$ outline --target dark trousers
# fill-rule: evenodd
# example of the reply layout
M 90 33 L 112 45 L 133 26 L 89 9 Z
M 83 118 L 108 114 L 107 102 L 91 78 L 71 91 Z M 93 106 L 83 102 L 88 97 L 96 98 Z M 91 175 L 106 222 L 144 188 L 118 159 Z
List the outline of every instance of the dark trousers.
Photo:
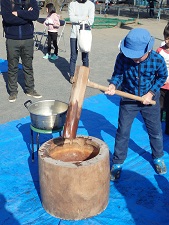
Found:
M 150 8 L 149 13 L 150 17 L 154 17 L 154 8 Z
M 166 117 L 165 122 L 166 122 L 165 131 L 166 134 L 169 134 L 169 90 L 165 89 L 162 89 L 161 87 L 160 92 L 160 98 L 161 114 L 161 119 L 162 121 L 163 111 L 167 112 L 166 113 Z
M 118 164 L 122 164 L 126 158 L 127 156 L 129 137 L 130 139 L 130 132 L 132 123 L 135 117 L 137 116 L 138 112 L 140 112 L 144 120 L 147 130 L 149 137 L 150 144 L 152 152 L 152 157 L 155 158 L 159 158 L 163 156 L 163 139 L 161 125 L 160 116 L 160 112 L 159 93 L 155 96 L 154 100 L 156 101 L 156 105 L 144 105 L 135 101 L 131 100 L 127 100 L 126 98 L 123 98 L 120 103 L 119 116 L 118 123 L 118 127 L 116 135 L 114 152 L 113 159 L 113 163 Z
M 9 94 L 13 93 L 17 94 L 18 92 L 17 90 L 18 86 L 17 82 L 18 76 L 18 70 L 19 58 L 21 57 L 23 69 L 25 85 L 25 92 L 29 92 L 33 90 L 34 90 L 34 85 L 33 68 L 32 63 L 33 59 L 34 43 L 33 39 L 21 40 L 17 40 L 7 39 L 6 42 L 7 57 L 8 63 L 8 86 Z
M 56 32 L 48 32 L 48 54 L 51 54 L 51 47 L 52 49 L 51 45 L 53 41 L 54 50 L 54 54 L 57 55 L 58 55 L 58 50 L 57 39 L 58 33 Z
M 75 38 L 70 38 L 70 49 L 71 53 L 70 58 L 70 76 L 74 76 L 74 75 L 76 64 L 78 53 L 77 39 Z M 88 59 L 89 53 L 82 52 L 82 62 L 83 66 L 89 67 L 89 57 Z

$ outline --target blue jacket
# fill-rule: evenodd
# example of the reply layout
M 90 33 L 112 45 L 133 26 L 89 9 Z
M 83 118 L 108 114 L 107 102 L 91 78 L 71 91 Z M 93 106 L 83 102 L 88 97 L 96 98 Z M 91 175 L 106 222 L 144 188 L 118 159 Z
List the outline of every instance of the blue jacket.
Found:
M 110 83 L 115 84 L 116 88 L 121 87 L 122 91 L 136 95 L 141 96 L 145 95 L 146 93 L 150 91 L 155 94 L 157 92 L 158 92 L 165 82 L 167 78 L 168 74 L 166 64 L 163 57 L 159 54 L 152 50 L 149 54 L 149 56 L 145 60 L 138 64 L 136 63 L 131 59 L 126 57 L 121 53 L 119 53 L 116 59 L 116 61 L 113 74 Z
M 36 0 L 1 0 L 1 12 L 3 20 L 3 24 L 5 35 L 5 37 L 9 39 L 20 40 L 30 39 L 33 38 L 34 30 L 34 26 L 32 21 L 36 21 L 38 19 L 39 15 L 39 9 Z M 13 11 L 17 11 L 18 16 L 13 15 L 12 13 Z M 34 8 L 33 9 L 32 11 L 28 11 L 29 6 L 30 7 Z M 24 3 L 28 2 L 28 4 Z

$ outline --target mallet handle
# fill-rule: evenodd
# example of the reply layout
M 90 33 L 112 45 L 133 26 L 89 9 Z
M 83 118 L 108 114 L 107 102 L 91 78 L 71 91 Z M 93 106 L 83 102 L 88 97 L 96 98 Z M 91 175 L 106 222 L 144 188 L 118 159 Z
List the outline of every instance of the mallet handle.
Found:
M 143 102 L 143 98 L 139 96 L 134 95 L 132 94 L 117 90 L 115 90 L 115 94 L 120 95 L 118 96 L 124 97 L 138 101 Z M 100 85 L 96 83 L 92 82 L 88 80 L 87 86 L 93 88 L 98 89 L 105 92 L 106 91 L 108 90 L 108 87 Z M 156 101 L 152 100 L 150 103 L 151 105 L 155 105 L 156 103 Z

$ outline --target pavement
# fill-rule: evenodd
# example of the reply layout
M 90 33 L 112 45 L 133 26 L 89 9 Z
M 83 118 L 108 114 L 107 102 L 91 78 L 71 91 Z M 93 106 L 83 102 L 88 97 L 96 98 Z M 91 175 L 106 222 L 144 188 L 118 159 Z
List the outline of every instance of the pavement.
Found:
M 157 19 L 141 18 L 135 23 L 126 25 L 122 27 L 118 27 L 99 29 L 92 29 L 93 37 L 92 50 L 90 54 L 90 73 L 89 77 L 91 81 L 98 83 L 102 85 L 108 86 L 108 80 L 111 76 L 113 69 L 116 57 L 119 51 L 117 46 L 120 40 L 122 40 L 129 30 L 133 28 L 140 27 L 148 29 L 155 38 L 154 50 L 158 47 L 163 39 L 163 30 L 168 21 L 164 19 L 159 21 Z M 62 51 L 59 51 L 59 59 L 55 61 L 50 61 L 42 59 L 44 54 L 41 49 L 39 50 L 35 50 L 33 63 L 35 83 L 35 89 L 43 96 L 40 100 L 59 100 L 68 103 L 70 97 L 71 85 L 68 80 L 69 65 L 70 53 L 69 43 L 70 29 L 71 28 L 68 23 L 65 28 L 64 36 L 66 45 L 66 52 Z M 9 103 L 6 85 L 7 85 L 7 72 L 2 72 L 0 75 L 1 99 L 0 110 L 1 114 L 0 123 L 1 124 L 30 115 L 24 104 L 30 98 L 24 94 L 24 82 L 22 70 L 19 70 L 18 75 L 18 96 L 17 101 L 13 103 Z M 3 36 L 3 30 L 1 26 L 0 31 L 1 38 L 0 41 L 1 50 L 0 48 L 0 58 L 6 60 L 6 54 L 5 39 Z M 86 88 L 85 98 L 101 93 L 98 89 Z M 44 29 L 43 24 L 37 22 L 36 27 L 36 31 L 41 35 Z M 66 9 L 60 13 L 62 18 L 69 17 Z M 41 11 L 39 19 L 46 18 L 46 14 Z M 77 65 L 81 65 L 81 55 L 79 54 L 77 62 Z M 58 48 L 63 49 L 63 41 L 62 39 Z M 117 15 L 109 14 L 108 17 L 118 18 Z M 97 11 L 95 16 L 104 16 Z M 30 99 L 34 102 L 39 100 L 35 99 Z M 0 24 L 2 19 L 0 16 Z M 125 17 L 118 17 L 121 18 Z

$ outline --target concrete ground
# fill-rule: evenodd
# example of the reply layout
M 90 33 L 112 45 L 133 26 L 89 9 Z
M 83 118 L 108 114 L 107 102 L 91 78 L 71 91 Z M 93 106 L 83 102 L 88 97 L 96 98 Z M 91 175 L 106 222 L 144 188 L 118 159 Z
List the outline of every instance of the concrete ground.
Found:
M 92 50 L 90 54 L 90 74 L 89 76 L 91 81 L 98 83 L 102 85 L 108 86 L 108 80 L 111 76 L 113 69 L 116 56 L 119 51 L 117 46 L 120 40 L 133 28 L 140 27 L 148 29 L 155 38 L 154 51 L 158 47 L 163 39 L 163 30 L 167 22 L 167 18 L 159 21 L 157 19 L 141 18 L 135 23 L 126 25 L 122 27 L 118 27 L 99 29 L 93 29 L 93 39 Z M 40 100 L 55 100 L 63 101 L 68 103 L 70 95 L 71 85 L 68 80 L 69 63 L 70 53 L 69 45 L 70 27 L 68 23 L 65 28 L 64 36 L 66 44 L 66 52 L 59 51 L 59 59 L 55 61 L 49 61 L 42 58 L 44 54 L 41 50 L 35 50 L 34 55 L 34 62 L 33 60 L 35 83 L 35 89 L 43 96 Z M 7 79 L 7 73 L 1 73 L 0 76 L 1 97 L 0 112 L 1 112 L 0 123 L 1 124 L 24 117 L 29 115 L 28 110 L 24 107 L 24 103 L 31 97 L 24 95 L 24 81 L 22 71 L 19 71 L 18 82 L 18 92 L 19 90 L 17 101 L 13 103 L 9 103 L 6 85 Z M 1 50 L 0 48 L 0 59 L 6 59 L 5 39 L 3 36 L 3 30 L 1 26 L 0 31 L 1 38 L 0 41 Z M 85 97 L 93 96 L 101 92 L 87 87 Z M 43 32 L 43 24 L 37 22 L 36 27 L 36 31 L 39 33 Z M 64 11 L 60 12 L 62 18 L 69 17 L 66 8 Z M 77 65 L 81 65 L 81 57 L 79 53 Z M 47 17 L 41 10 L 40 19 Z M 59 47 L 63 50 L 63 40 L 61 40 Z M 115 18 L 118 16 L 114 14 L 106 16 Z M 96 11 L 96 16 L 105 16 L 100 14 Z M 31 98 L 31 102 L 40 101 Z M 2 20 L 1 16 L 0 20 Z

